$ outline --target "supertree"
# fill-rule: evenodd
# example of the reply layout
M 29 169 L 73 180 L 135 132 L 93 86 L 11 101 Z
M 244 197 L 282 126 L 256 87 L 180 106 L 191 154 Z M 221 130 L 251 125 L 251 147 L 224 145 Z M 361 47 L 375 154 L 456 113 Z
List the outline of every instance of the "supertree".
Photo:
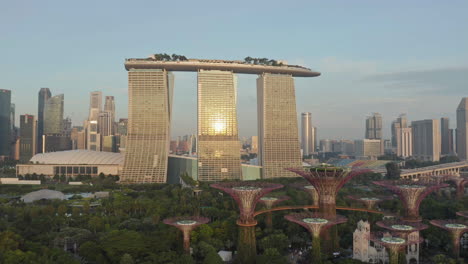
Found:
M 193 230 L 200 225 L 205 224 L 209 222 L 209 219 L 205 217 L 190 216 L 186 217 L 178 217 L 168 218 L 162 221 L 166 224 L 174 226 L 183 232 L 183 246 L 185 253 L 190 254 L 190 234 L 192 230 Z
M 305 171 L 297 169 L 287 169 L 305 178 L 308 182 L 314 186 L 318 193 L 319 197 L 319 210 L 328 217 L 332 217 L 336 215 L 336 197 L 338 192 L 343 186 L 343 185 L 356 176 L 363 173 L 369 172 L 371 170 L 351 170 L 346 168 L 327 166 L 322 166 L 313 168 L 308 171 Z
M 465 218 L 468 218 L 468 211 L 459 211 L 461 212 L 456 212 L 457 215 Z
M 390 233 L 371 233 L 370 240 L 387 248 L 389 252 L 389 264 L 399 264 L 399 252 L 407 246 L 411 244 L 418 243 L 418 244 L 422 242 L 424 238 L 419 237 L 418 241 L 412 241 L 410 242 L 406 239 L 395 235 Z
M 455 184 L 456 188 L 456 198 L 458 199 L 462 199 L 464 195 L 465 191 L 465 187 L 468 183 L 468 177 L 464 176 L 451 176 L 447 178 L 447 181 L 449 181 Z
M 408 236 L 410 233 L 417 232 L 424 230 L 428 228 L 428 225 L 424 224 L 420 222 L 410 222 L 402 220 L 395 219 L 391 219 L 389 220 L 385 220 L 376 222 L 376 225 L 389 231 L 393 234 L 397 234 L 396 235 L 405 239 L 408 239 Z
M 345 223 L 347 220 L 346 218 L 340 215 L 336 215 L 333 217 L 329 217 L 322 213 L 317 213 L 306 212 L 302 213 L 297 213 L 286 215 L 285 218 L 289 221 L 293 222 L 302 226 L 308 230 L 312 236 L 312 256 L 311 263 L 322 263 L 321 252 L 321 246 L 320 237 L 323 232 L 327 229 L 333 226 L 341 223 Z
M 303 190 L 309 194 L 313 202 L 313 206 L 319 206 L 319 196 L 317 191 L 313 185 L 308 184 L 295 183 L 293 184 L 289 185 L 295 188 Z
M 464 222 L 465 221 L 451 220 L 431 220 L 430 223 L 435 226 L 444 229 L 449 232 L 451 236 L 453 249 L 452 253 L 455 258 L 459 258 L 460 252 L 460 239 L 462 234 L 466 232 L 468 232 L 468 223 Z
M 238 256 L 241 263 L 255 263 L 256 251 L 255 228 L 257 222 L 254 218 L 254 213 L 256 205 L 260 198 L 271 191 L 284 187 L 280 184 L 257 182 L 225 182 L 221 183 L 211 184 L 210 186 L 228 193 L 236 202 L 239 208 L 240 214 L 237 223 L 239 227 Z
M 363 204 L 368 210 L 374 209 L 376 204 L 385 200 L 389 200 L 393 198 L 389 197 L 379 196 L 373 196 L 359 197 L 351 195 L 348 195 L 347 198 L 357 201 Z
M 259 202 L 264 204 L 267 209 L 271 209 L 274 206 L 279 203 L 290 199 L 291 198 L 287 196 L 275 197 L 269 197 L 265 196 L 261 198 L 260 198 Z M 273 224 L 272 223 L 272 212 L 268 212 L 266 216 L 266 225 L 268 229 L 272 229 Z
M 385 187 L 393 192 L 398 195 L 402 202 L 405 210 L 404 215 L 404 220 L 409 221 L 421 221 L 419 214 L 419 207 L 423 199 L 432 192 L 438 189 L 449 186 L 447 184 L 439 183 L 432 181 L 418 181 L 398 180 L 393 181 L 377 181 L 373 182 L 374 184 Z

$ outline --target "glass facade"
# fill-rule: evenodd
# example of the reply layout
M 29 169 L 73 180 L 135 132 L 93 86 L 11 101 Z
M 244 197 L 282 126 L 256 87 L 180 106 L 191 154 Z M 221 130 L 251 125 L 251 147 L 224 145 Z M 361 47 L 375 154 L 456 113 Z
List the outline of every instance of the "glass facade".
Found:
M 259 147 L 259 165 L 263 166 L 262 173 L 262 178 L 293 177 L 297 177 L 297 174 L 287 171 L 286 168 L 302 168 L 302 161 L 300 151 L 295 94 L 294 80 L 291 75 L 263 73 L 257 80 L 258 121 Z
M 60 94 L 52 97 L 48 99 L 45 103 L 44 112 L 44 129 L 43 134 L 58 134 L 62 133 L 63 127 L 62 122 L 63 124 L 64 102 L 64 95 Z
M 10 156 L 11 138 L 11 123 L 10 119 L 11 103 L 11 91 L 9 90 L 0 89 L 0 156 Z
M 198 73 L 198 179 L 201 181 L 219 181 L 225 179 L 241 179 L 240 144 L 238 137 L 237 115 L 236 104 L 236 80 L 235 76 L 232 72 L 224 71 L 208 71 L 200 70 Z
M 20 118 L 20 162 L 28 162 L 32 157 L 32 156 L 36 154 L 36 138 L 37 140 L 36 131 L 36 121 L 34 115 L 21 115 Z
M 128 73 L 129 83 L 129 105 L 128 132 L 126 145 L 124 166 L 121 181 L 127 183 L 165 183 L 167 176 L 167 170 L 170 135 L 170 129 L 173 83 L 173 75 L 165 70 L 138 70 L 130 69 Z

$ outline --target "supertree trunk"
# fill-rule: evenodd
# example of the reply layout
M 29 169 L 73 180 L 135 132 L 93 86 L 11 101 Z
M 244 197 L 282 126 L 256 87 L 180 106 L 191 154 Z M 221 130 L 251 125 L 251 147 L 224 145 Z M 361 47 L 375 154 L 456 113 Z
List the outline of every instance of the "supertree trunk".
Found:
M 188 230 L 184 230 L 186 231 L 183 231 L 183 247 L 184 251 L 186 254 L 190 254 L 190 232 Z
M 267 229 L 270 229 L 270 231 L 273 227 L 273 222 L 272 217 L 273 219 L 272 212 L 268 212 L 266 216 L 265 222 L 266 224 Z
M 239 226 L 239 231 L 238 252 L 238 256 L 237 256 L 239 263 L 246 264 L 254 264 L 256 260 L 256 243 L 255 230 L 255 226 Z
M 320 237 L 317 233 L 317 235 L 313 234 L 312 239 L 312 253 L 311 251 L 312 256 L 310 264 L 322 264 L 321 241 Z
M 398 249 L 397 249 L 390 247 L 389 250 L 389 264 L 399 264 L 399 253 Z

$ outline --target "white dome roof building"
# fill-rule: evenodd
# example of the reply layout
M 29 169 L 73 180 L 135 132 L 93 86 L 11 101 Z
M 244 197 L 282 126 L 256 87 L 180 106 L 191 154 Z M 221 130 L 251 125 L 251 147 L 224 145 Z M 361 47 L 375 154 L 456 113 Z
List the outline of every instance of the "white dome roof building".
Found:
M 42 200 L 51 200 L 55 199 L 64 200 L 66 199 L 65 195 L 61 192 L 53 190 L 44 189 L 36 191 L 32 192 L 31 192 L 21 197 L 21 200 L 26 203 L 31 203 L 35 201 Z
M 74 177 L 80 175 L 87 175 L 96 176 L 102 173 L 106 175 L 119 175 L 124 163 L 124 157 L 121 153 L 103 152 L 84 150 L 71 150 L 69 151 L 65 151 L 45 153 L 41 153 L 34 155 L 31 159 L 29 164 L 21 164 L 17 165 L 17 175 L 35 174 L 40 175 L 42 174 L 51 177 L 58 175 L 64 175 L 68 177 Z

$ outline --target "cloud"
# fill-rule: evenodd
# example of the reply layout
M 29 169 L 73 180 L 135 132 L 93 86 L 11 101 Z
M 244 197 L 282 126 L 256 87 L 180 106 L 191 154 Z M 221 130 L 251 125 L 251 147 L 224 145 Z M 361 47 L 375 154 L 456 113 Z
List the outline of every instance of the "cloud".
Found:
M 383 85 L 386 88 L 391 89 L 404 90 L 411 93 L 429 95 L 458 95 L 462 96 L 468 94 L 468 66 L 466 67 L 460 67 L 442 68 L 427 70 L 397 72 L 381 74 L 376 74 L 364 78 L 360 81 Z

